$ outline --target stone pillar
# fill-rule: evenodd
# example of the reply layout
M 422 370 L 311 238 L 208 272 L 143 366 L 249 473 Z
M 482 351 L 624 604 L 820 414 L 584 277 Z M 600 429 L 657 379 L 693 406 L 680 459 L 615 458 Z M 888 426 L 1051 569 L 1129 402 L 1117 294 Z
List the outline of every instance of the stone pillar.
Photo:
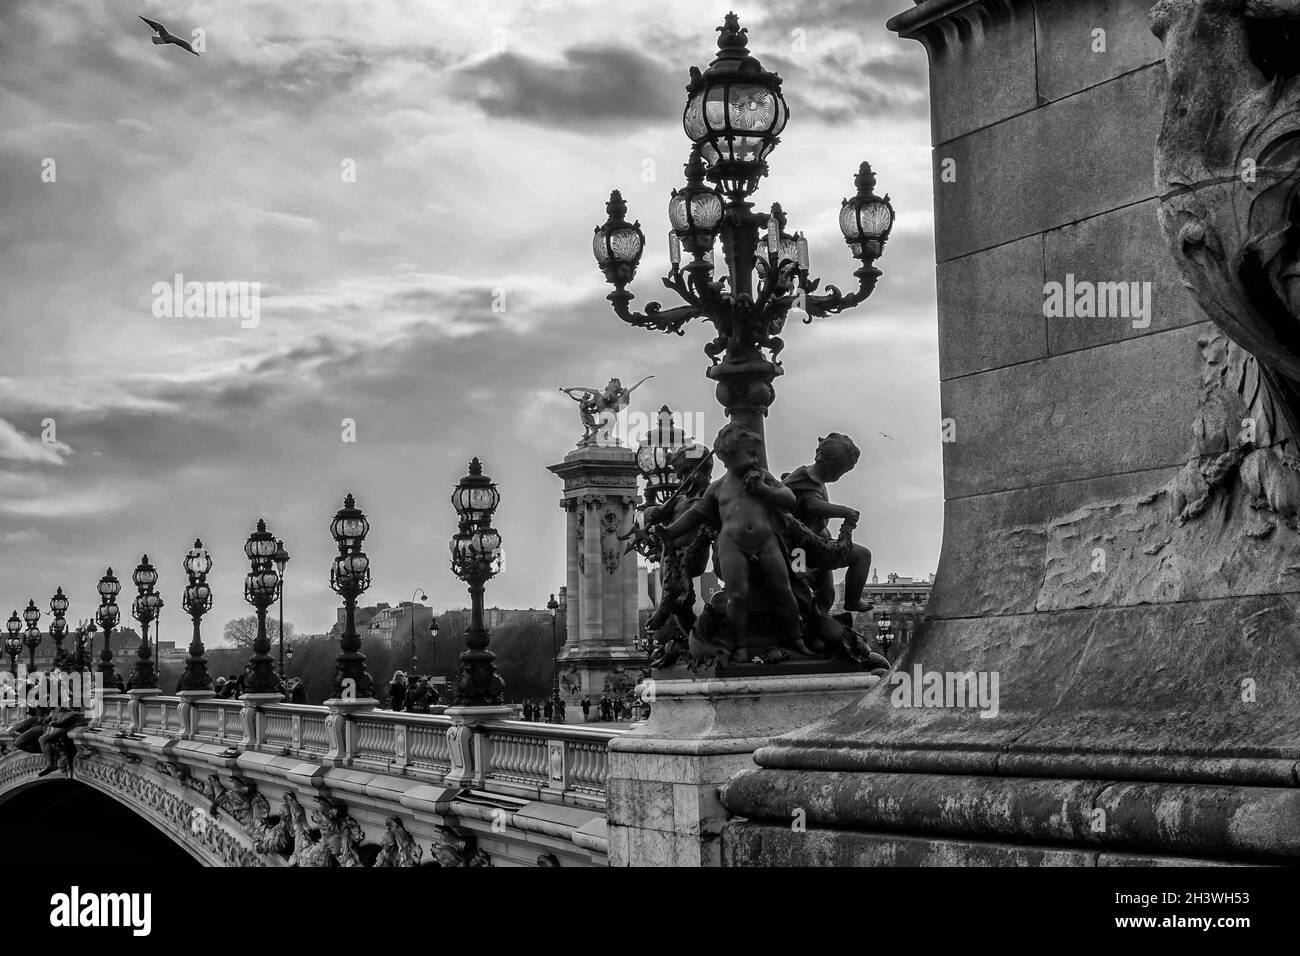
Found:
M 561 507 L 566 511 L 566 571 L 565 648 L 579 636 L 581 619 L 577 597 L 580 586 L 579 566 L 577 549 L 572 545 L 576 540 L 578 523 L 577 500 L 565 498 L 561 502 Z
M 856 672 L 852 674 L 726 678 L 707 680 L 653 680 L 640 686 L 645 699 L 652 701 L 651 718 L 638 728 L 611 741 L 607 785 L 609 860 L 611 866 L 717 867 L 721 865 L 721 831 L 729 816 L 719 799 L 719 788 L 734 774 L 754 766 L 752 754 L 775 735 L 820 718 L 860 699 L 881 678 Z
M 1102 0 L 900 0 L 890 28 L 923 44 L 929 56 L 945 508 L 942 552 L 926 620 L 899 656 L 894 674 L 855 706 L 771 742 L 725 788 L 724 860 L 731 865 L 1122 865 L 1197 861 L 1294 863 L 1297 852 L 1296 726 L 1300 726 L 1300 663 L 1293 638 L 1300 628 L 1300 533 L 1278 501 L 1292 494 L 1294 475 L 1273 482 L 1269 455 L 1273 386 L 1290 344 L 1243 355 L 1252 317 L 1241 292 L 1254 257 L 1295 269 L 1294 251 L 1259 253 L 1290 224 L 1283 206 L 1249 205 L 1254 194 L 1294 198 L 1295 183 L 1246 184 L 1233 164 L 1278 148 L 1274 177 L 1294 175 L 1294 148 L 1297 87 L 1266 78 L 1250 57 L 1249 32 L 1269 30 L 1270 4 L 1160 3 L 1156 23 L 1168 46 L 1152 35 L 1151 3 Z M 1219 274 L 1223 300 L 1239 306 L 1226 324 L 1239 349 L 1205 316 L 1219 300 L 1190 296 L 1177 262 L 1184 256 Z M 1138 287 L 1143 304 L 1089 306 L 1105 287 Z M 1276 291 L 1264 294 L 1272 331 L 1295 323 Z M 1174 212 L 1176 259 L 1160 224 Z M 1244 256 L 1236 228 L 1260 230 Z M 1238 436 L 1247 414 L 1260 430 L 1247 443 Z M 792 812 L 805 809 L 805 830 L 792 833 Z M 886 252 L 881 288 L 893 281 Z
M 576 666 L 581 691 L 565 696 L 570 702 L 585 694 L 598 698 L 605 690 L 607 678 L 621 673 L 635 682 L 646 659 L 632 644 L 637 634 L 636 553 L 623 554 L 627 543 L 616 539 L 631 527 L 637 502 L 637 470 L 634 451 L 623 447 L 593 444 L 578 447 L 549 469 L 566 482 L 561 507 L 567 511 L 566 560 L 568 596 L 568 635 L 558 663 L 561 675 Z

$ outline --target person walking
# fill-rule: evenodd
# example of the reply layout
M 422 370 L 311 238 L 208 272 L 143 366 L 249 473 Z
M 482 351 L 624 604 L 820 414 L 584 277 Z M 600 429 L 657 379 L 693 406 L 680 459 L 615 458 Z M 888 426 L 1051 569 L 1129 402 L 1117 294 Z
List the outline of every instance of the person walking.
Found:
M 396 670 L 389 687 L 389 695 L 390 709 L 397 712 L 403 711 L 407 692 L 406 678 L 402 670 Z
M 563 699 L 557 698 L 556 702 L 557 716 L 557 723 L 564 724 L 566 723 L 566 704 Z
M 544 706 L 544 714 L 546 722 L 549 723 L 552 721 L 553 713 L 553 708 L 552 701 L 548 698 Z
M 584 695 L 580 704 L 583 715 L 584 723 L 589 721 L 589 715 L 591 706 L 591 702 L 588 696 Z

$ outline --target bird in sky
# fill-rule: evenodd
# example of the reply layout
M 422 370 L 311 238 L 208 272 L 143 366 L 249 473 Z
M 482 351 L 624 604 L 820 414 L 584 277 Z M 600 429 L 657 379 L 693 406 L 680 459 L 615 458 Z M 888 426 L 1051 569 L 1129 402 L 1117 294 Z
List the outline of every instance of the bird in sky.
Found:
M 886 438 L 890 440 L 894 440 L 894 438 L 883 432 L 878 430 L 878 434 L 879 434 Z
M 171 34 L 163 24 L 141 16 L 139 17 L 156 32 L 152 39 L 153 44 L 174 44 L 196 56 L 201 55 L 195 51 L 187 40 Z

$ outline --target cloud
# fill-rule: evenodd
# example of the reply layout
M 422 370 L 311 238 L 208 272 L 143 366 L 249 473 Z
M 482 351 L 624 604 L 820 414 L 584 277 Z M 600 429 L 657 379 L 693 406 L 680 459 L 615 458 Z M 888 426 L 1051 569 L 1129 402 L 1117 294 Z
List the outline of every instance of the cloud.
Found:
M 563 51 L 558 61 L 547 61 L 508 51 L 460 70 L 456 90 L 472 99 L 486 114 L 541 125 L 558 125 L 589 130 L 593 127 L 666 121 L 682 110 L 685 89 L 678 74 L 657 60 L 633 49 L 608 46 L 576 48 Z
M 5 419 L 0 419 L 0 460 L 28 463 L 61 465 L 73 449 L 59 441 L 49 442 L 26 435 Z

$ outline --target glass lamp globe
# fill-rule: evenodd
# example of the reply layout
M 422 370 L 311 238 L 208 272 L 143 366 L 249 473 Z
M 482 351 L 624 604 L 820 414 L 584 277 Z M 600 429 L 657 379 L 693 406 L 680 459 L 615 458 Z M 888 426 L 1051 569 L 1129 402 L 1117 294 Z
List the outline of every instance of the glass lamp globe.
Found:
M 196 577 L 205 576 L 212 568 L 212 559 L 210 555 L 203 547 L 200 539 L 196 539 L 194 547 L 187 553 L 183 563 L 183 567 L 187 574 Z
M 97 586 L 97 590 L 105 602 L 111 601 L 120 591 L 121 586 L 119 580 L 114 576 L 111 566 L 106 571 L 106 573 L 100 580 Z

